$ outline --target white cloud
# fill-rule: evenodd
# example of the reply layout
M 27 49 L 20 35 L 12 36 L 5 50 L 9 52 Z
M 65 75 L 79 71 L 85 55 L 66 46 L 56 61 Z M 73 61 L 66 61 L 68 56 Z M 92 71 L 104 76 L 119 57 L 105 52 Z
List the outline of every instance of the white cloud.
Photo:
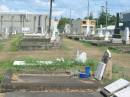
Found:
M 0 5 L 0 11 L 3 12 L 9 12 L 10 10 L 8 6 L 4 5 Z
M 49 6 L 49 2 L 45 2 L 41 0 L 35 0 L 35 4 L 38 6 Z
M 35 0 L 34 4 L 37 6 L 42 7 L 49 7 L 50 5 L 50 4 L 49 0 L 47 1 L 39 0 Z M 57 4 L 53 3 L 53 7 L 57 6 L 55 5 Z
M 65 11 L 53 11 L 52 13 L 53 17 L 57 17 L 62 15 L 64 12 Z

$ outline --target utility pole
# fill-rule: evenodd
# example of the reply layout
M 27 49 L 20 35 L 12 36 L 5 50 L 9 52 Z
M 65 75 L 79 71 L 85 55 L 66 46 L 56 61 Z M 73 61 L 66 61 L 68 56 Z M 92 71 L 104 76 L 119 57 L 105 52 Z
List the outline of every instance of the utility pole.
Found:
M 88 18 L 89 20 L 90 10 L 90 4 L 89 0 L 88 1 Z
M 71 16 L 71 7 L 70 10 L 70 25 L 72 25 Z
M 101 6 L 101 11 L 103 14 L 104 10 L 104 6 Z
M 106 0 L 106 30 L 107 32 L 108 20 L 108 1 Z
M 49 21 L 49 28 L 48 31 L 50 35 L 51 33 L 51 24 L 52 12 L 52 2 L 55 0 L 50 0 L 50 8 Z

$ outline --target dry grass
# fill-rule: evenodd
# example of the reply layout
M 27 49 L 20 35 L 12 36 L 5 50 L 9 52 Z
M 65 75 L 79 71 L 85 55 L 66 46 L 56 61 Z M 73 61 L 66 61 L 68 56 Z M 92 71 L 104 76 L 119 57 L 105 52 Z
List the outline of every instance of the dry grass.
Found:
M 100 60 L 102 55 L 103 55 L 104 51 L 99 48 L 97 48 L 93 46 L 88 46 L 88 47 L 83 45 L 83 44 L 77 41 L 66 39 L 64 39 L 63 42 L 63 47 L 60 49 L 55 50 L 55 49 L 44 51 L 16 51 L 18 52 L 2 51 L 0 53 L 0 61 L 13 60 L 26 57 L 26 58 L 28 57 L 40 59 L 51 59 L 58 58 L 62 57 L 70 59 L 70 58 L 74 58 L 75 54 L 77 49 L 79 49 L 83 51 L 86 51 L 88 55 L 88 58 L 99 60 Z M 122 66 L 130 67 L 130 54 L 124 54 L 112 53 L 113 64 L 114 64 Z

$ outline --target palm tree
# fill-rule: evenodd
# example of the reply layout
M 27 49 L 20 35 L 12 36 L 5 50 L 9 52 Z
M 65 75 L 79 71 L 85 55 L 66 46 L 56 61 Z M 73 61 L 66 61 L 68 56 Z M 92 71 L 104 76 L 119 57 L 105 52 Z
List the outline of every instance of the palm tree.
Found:
M 51 24 L 52 12 L 52 2 L 56 1 L 54 0 L 50 0 L 50 8 L 49 21 L 49 30 L 48 31 L 50 35 L 51 33 Z

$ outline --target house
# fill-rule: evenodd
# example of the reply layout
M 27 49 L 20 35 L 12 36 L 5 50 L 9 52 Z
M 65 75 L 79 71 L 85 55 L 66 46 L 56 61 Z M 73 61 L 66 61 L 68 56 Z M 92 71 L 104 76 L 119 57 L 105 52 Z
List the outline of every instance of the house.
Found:
M 85 36 L 87 36 L 95 34 L 96 25 L 96 21 L 95 20 L 91 20 L 87 19 L 88 20 L 82 20 L 81 22 L 81 26 L 82 32 L 83 32 Z
M 65 27 L 65 33 L 67 33 L 71 35 L 80 35 L 87 36 L 91 35 L 95 32 L 96 26 L 96 21 L 94 20 L 84 20 L 78 19 L 76 20 L 72 20 L 71 24 L 69 25 L 68 23 Z
M 112 36 L 114 33 L 115 25 L 109 25 L 109 27 L 108 25 L 106 29 L 106 27 L 101 27 L 96 29 L 96 31 L 95 35 L 101 37 L 99 36 L 104 37 L 106 35 L 106 31 L 109 37 L 113 37 Z

